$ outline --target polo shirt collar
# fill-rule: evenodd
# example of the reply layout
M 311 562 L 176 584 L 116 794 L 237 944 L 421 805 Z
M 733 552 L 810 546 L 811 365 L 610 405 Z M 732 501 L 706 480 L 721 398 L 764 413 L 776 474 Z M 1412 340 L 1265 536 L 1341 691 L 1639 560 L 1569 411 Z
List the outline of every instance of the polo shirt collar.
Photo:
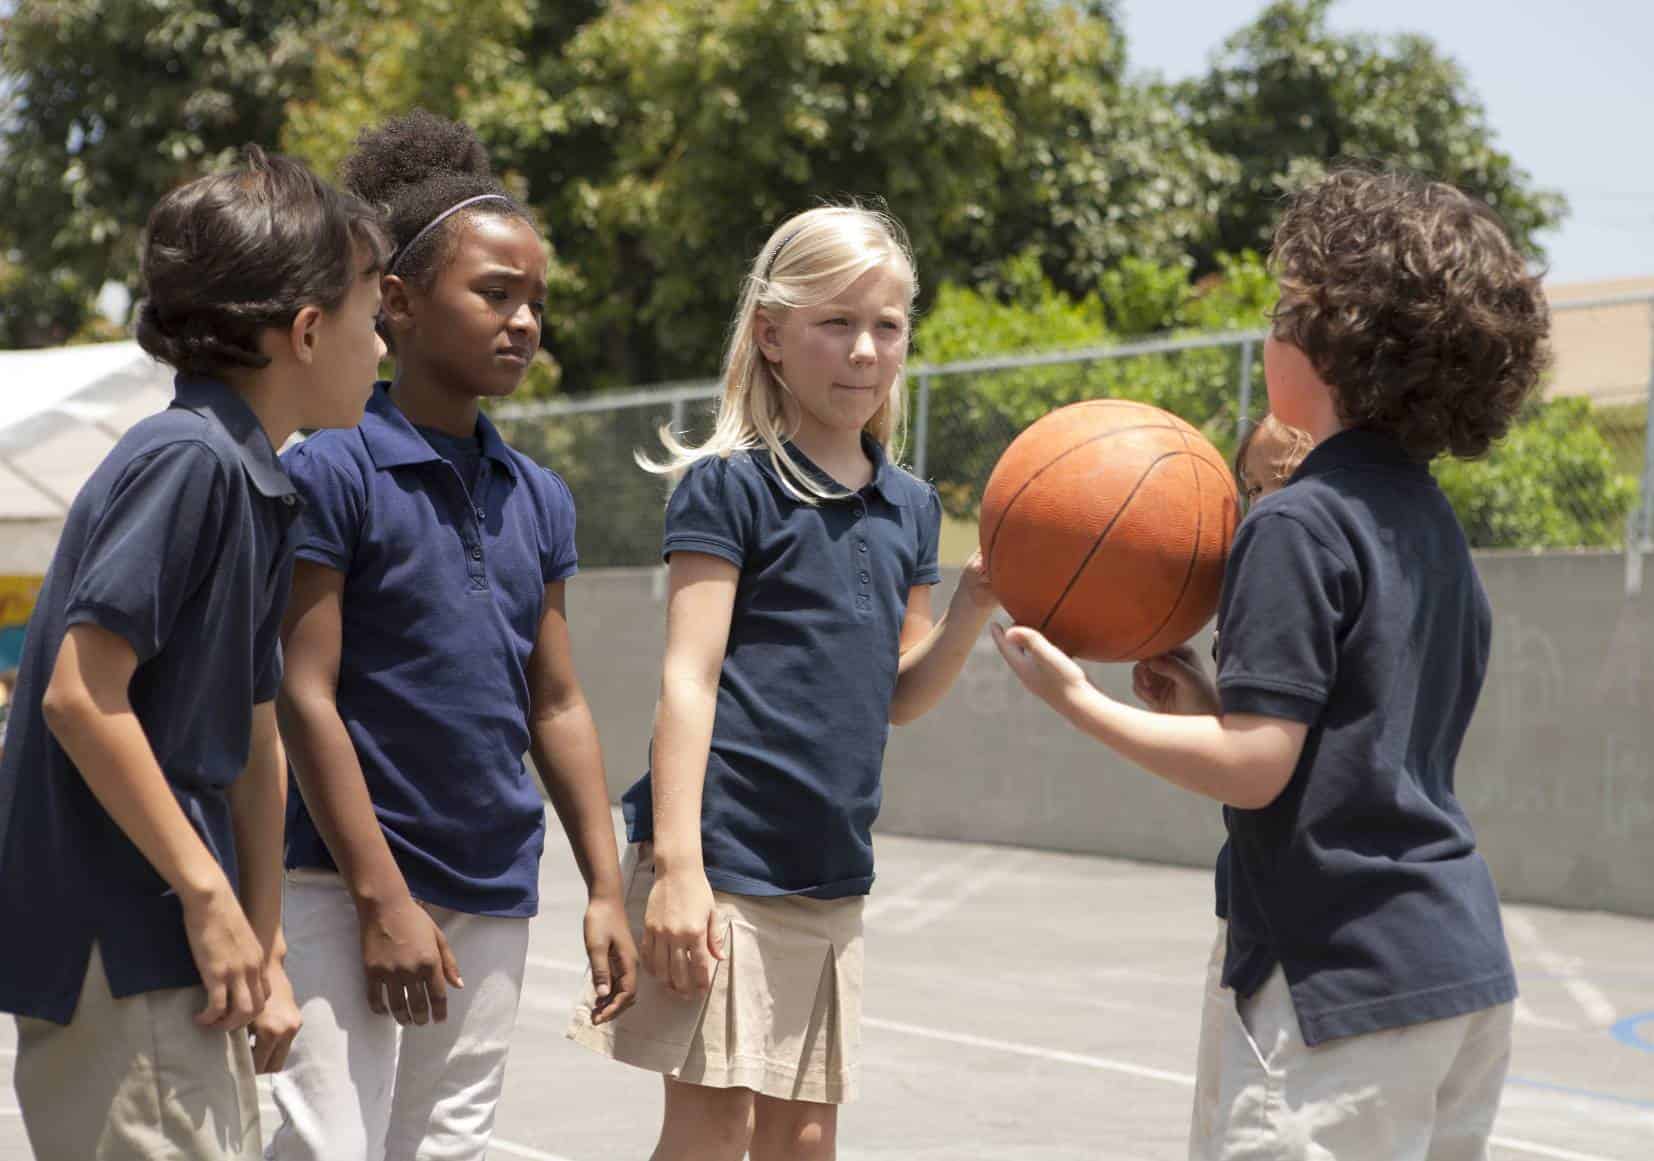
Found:
M 873 490 L 891 505 L 905 506 L 905 497 L 896 478 L 901 469 L 890 463 L 882 445 L 864 430 L 862 434 L 862 447 L 874 466 L 873 478 L 862 491 Z M 788 441 L 785 445 L 787 451 L 804 471 L 812 475 L 826 487 L 836 491 L 844 487 L 817 465 L 792 442 Z M 774 483 L 780 486 L 782 482 L 781 473 L 767 447 L 754 450 L 753 458 Z
M 420 463 L 441 462 L 442 458 L 389 398 L 389 382 L 381 381 L 375 383 L 359 429 L 375 466 L 381 470 Z M 514 477 L 517 470 L 507 446 L 486 414 L 479 414 L 477 434 L 482 454 L 502 466 Z
M 1377 468 L 1429 475 L 1429 465 L 1412 457 L 1393 436 L 1368 429 L 1354 428 L 1338 432 L 1313 448 L 1293 474 L 1291 481 L 1351 467 Z
M 241 464 L 257 491 L 270 499 L 296 495 L 295 487 L 281 466 L 275 449 L 257 416 L 239 392 L 221 381 L 182 374 L 175 376 L 175 406 L 194 412 L 221 427 L 235 445 Z

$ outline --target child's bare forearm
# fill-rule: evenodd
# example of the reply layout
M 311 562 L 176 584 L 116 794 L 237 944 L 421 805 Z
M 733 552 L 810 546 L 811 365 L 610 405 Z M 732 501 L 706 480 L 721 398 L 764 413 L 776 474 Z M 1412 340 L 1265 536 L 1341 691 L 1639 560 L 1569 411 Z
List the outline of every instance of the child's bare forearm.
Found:
M 554 809 L 565 832 L 590 897 L 619 896 L 621 890 L 619 869 L 601 748 L 589 705 L 583 697 L 573 697 L 561 705 L 536 714 L 532 723 L 531 743 L 534 760 Z
M 278 701 L 282 731 L 304 803 L 359 909 L 400 901 L 409 891 L 378 822 L 354 746 L 332 697 L 316 690 L 285 688 Z
M 128 646 L 103 641 L 114 635 L 77 626 L 68 636 L 43 703 L 47 725 L 82 776 L 95 798 L 182 901 L 195 903 L 231 889 L 226 875 L 188 820 L 171 789 L 126 694 L 126 687 L 137 661 Z M 112 673 L 105 669 L 103 654 L 122 651 L 131 664 Z M 84 674 L 102 672 L 103 679 L 87 683 Z
M 248 765 L 230 789 L 229 796 L 237 853 L 242 907 L 269 961 L 280 962 L 286 953 L 281 931 L 283 844 L 286 801 L 286 757 L 276 725 L 273 702 L 256 706 Z
M 1258 809 L 1271 803 L 1289 781 L 1304 739 L 1305 728 L 1294 723 L 1250 715 L 1172 715 L 1149 712 L 1117 701 L 1088 684 L 1077 684 L 1052 705 L 1074 725 L 1149 772 L 1180 787 L 1237 808 Z
M 711 683 L 694 676 L 669 674 L 664 681 L 656 718 L 651 767 L 655 860 L 662 874 L 705 871 L 701 839 L 701 808 L 716 707 L 716 676 Z
M 990 615 L 990 610 L 978 608 L 956 598 L 930 633 L 900 657 L 899 674 L 890 709 L 890 722 L 899 725 L 913 721 L 935 707 L 943 698 L 961 673 Z

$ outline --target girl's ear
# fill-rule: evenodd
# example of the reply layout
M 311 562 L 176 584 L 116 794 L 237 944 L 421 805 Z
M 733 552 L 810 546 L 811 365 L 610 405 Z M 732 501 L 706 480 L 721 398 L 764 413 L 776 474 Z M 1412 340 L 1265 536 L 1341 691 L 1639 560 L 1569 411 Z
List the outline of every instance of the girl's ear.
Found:
M 413 326 L 415 318 L 414 296 L 412 290 L 400 276 L 388 275 L 383 278 L 381 285 L 381 316 L 391 330 L 406 330 Z
M 782 360 L 781 327 L 780 321 L 765 308 L 759 307 L 756 311 L 754 326 L 755 341 L 765 359 L 773 364 L 780 364 Z

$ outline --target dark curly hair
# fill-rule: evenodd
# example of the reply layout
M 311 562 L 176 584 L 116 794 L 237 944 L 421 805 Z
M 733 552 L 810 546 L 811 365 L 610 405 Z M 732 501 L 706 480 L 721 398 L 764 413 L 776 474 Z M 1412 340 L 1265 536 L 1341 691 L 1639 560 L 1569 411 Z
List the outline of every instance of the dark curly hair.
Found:
M 375 212 L 364 202 L 325 183 L 299 163 L 249 145 L 238 167 L 197 179 L 168 193 L 154 207 L 146 226 L 139 266 L 144 296 L 136 312 L 136 339 L 151 356 L 189 374 L 219 376 L 237 369 L 258 369 L 270 362 L 258 341 L 265 328 L 289 326 L 301 307 L 313 304 L 331 312 L 342 304 L 356 280 L 383 267 L 390 247 Z
M 419 109 L 359 134 L 353 151 L 342 165 L 340 176 L 345 187 L 379 208 L 385 217 L 397 252 L 392 260 L 398 276 L 426 288 L 453 254 L 460 223 L 485 214 L 533 220 L 493 175 L 486 154 L 471 127 Z M 439 227 L 409 246 L 425 227 L 456 204 L 481 195 L 495 196 L 447 217 Z
M 1549 312 L 1540 285 L 1494 212 L 1484 203 L 1449 185 L 1399 171 L 1350 167 L 1338 169 L 1292 198 L 1276 229 L 1270 262 L 1282 294 L 1272 317 L 1275 336 L 1301 349 L 1333 392 L 1340 419 L 1347 425 L 1390 432 L 1413 457 L 1425 462 L 1445 452 L 1462 459 L 1480 456 L 1507 430 L 1549 363 Z

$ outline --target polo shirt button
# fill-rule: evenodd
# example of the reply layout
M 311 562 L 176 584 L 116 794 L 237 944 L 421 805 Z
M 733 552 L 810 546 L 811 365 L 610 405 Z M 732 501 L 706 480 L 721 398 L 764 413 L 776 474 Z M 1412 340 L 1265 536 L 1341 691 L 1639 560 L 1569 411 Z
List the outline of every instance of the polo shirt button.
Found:
M 282 496 L 282 501 L 285 506 L 291 507 L 295 505 L 297 501 L 296 495 L 290 493 Z
M 860 582 L 867 583 L 870 579 L 870 574 L 866 571 L 862 571 L 859 575 Z
M 860 552 L 865 554 L 869 551 L 866 542 L 858 542 L 858 549 Z
M 471 555 L 472 559 L 481 561 L 483 554 L 482 548 L 480 546 L 472 548 Z
M 484 508 L 478 507 L 475 510 L 475 515 L 479 521 L 486 520 Z

